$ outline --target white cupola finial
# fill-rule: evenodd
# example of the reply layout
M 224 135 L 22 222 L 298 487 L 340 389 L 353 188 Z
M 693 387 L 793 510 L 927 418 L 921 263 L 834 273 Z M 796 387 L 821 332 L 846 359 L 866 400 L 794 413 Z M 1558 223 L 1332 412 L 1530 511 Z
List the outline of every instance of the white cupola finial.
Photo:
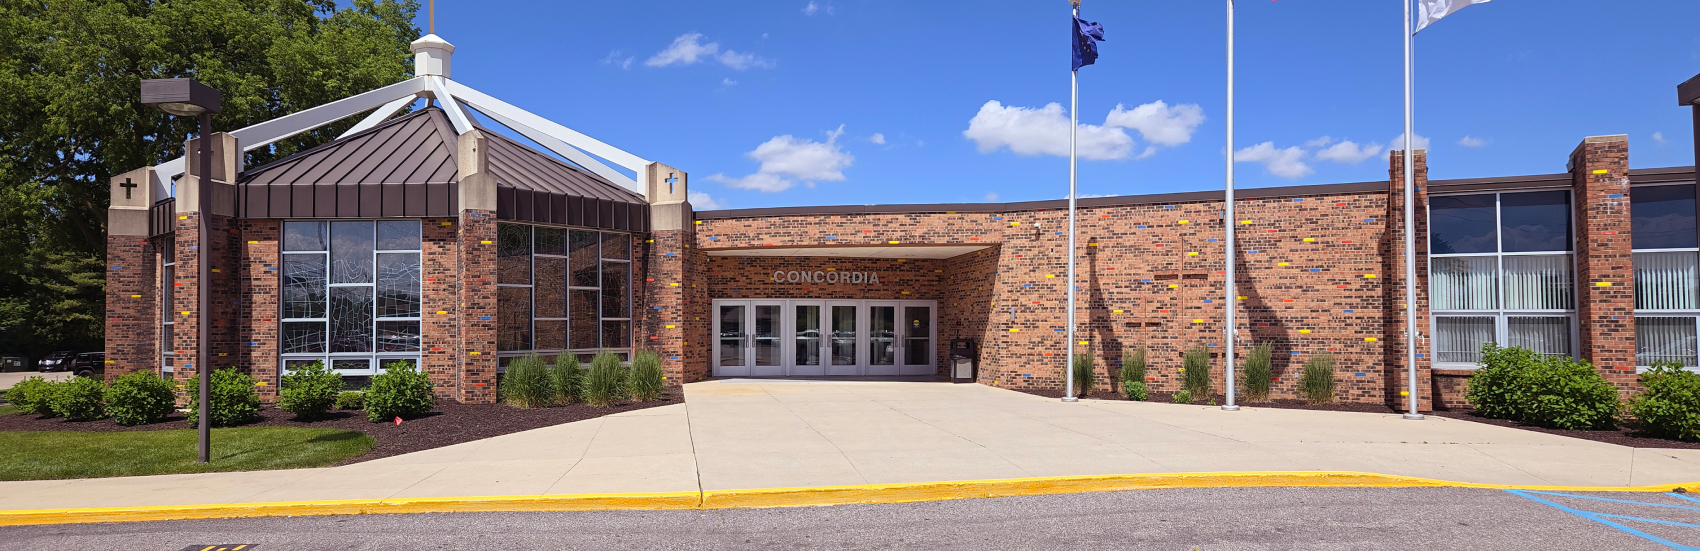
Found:
M 429 34 L 411 43 L 410 48 L 415 55 L 415 76 L 438 76 L 446 78 L 450 78 L 450 56 L 454 50 L 454 46 L 435 34 Z

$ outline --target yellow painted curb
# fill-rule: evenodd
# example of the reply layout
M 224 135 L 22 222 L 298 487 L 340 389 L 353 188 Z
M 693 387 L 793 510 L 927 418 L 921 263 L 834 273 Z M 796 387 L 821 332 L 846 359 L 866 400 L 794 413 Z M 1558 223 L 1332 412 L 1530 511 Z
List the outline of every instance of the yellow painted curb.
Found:
M 542 495 L 311 501 L 145 507 L 79 508 L 0 511 L 0 526 L 290 516 L 423 513 L 721 509 L 893 503 L 980 498 L 1161 489 L 1241 487 L 1451 487 L 1586 492 L 1667 492 L 1679 487 L 1700 487 L 1700 482 L 1640 487 L 1522 486 L 1467 483 L 1360 472 L 1289 472 L 1168 473 L 1032 478 L 794 488 L 779 488 L 661 493 Z

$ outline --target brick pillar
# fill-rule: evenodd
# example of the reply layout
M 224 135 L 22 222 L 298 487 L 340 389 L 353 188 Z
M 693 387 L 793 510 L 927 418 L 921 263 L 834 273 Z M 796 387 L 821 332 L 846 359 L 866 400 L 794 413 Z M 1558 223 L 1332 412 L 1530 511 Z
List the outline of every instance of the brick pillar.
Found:
M 422 220 L 421 296 L 421 369 L 429 376 L 439 400 L 459 400 L 459 359 L 463 354 L 459 341 L 460 313 L 459 278 L 459 237 L 455 218 L 432 218 Z
M 495 404 L 498 369 L 497 346 L 497 245 L 496 180 L 488 172 L 486 152 L 487 137 L 479 130 L 471 130 L 458 138 L 459 190 L 459 230 L 457 236 L 459 286 L 458 291 L 460 336 L 457 353 L 459 357 L 458 378 L 459 401 L 463 403 Z
M 1382 342 L 1386 404 L 1403 411 L 1408 408 L 1409 373 L 1407 363 L 1406 290 L 1406 263 L 1404 151 L 1392 151 L 1390 162 L 1390 184 L 1381 253 L 1384 260 L 1383 309 L 1384 328 Z M 1416 260 L 1416 333 L 1418 411 L 1431 411 L 1433 407 L 1433 389 L 1429 333 L 1431 325 L 1428 307 L 1427 173 L 1426 150 L 1413 150 L 1415 189 L 1414 227 Z
M 209 351 L 208 366 L 212 370 L 228 367 L 240 367 L 241 351 L 238 342 L 240 331 L 239 231 L 235 227 L 236 190 L 230 180 L 241 171 L 241 151 L 236 138 L 228 133 L 211 134 L 213 156 L 210 197 L 201 197 L 199 191 L 199 139 L 186 141 L 185 175 L 177 182 L 175 233 L 176 256 L 175 283 L 182 283 L 174 302 L 176 367 L 175 379 L 185 380 L 196 375 L 201 367 L 196 364 L 200 348 L 205 345 Z M 199 226 L 208 224 L 208 257 L 211 270 L 207 281 L 201 281 L 199 275 Z M 200 343 L 198 325 L 202 315 L 209 316 L 208 342 Z M 208 312 L 198 310 L 200 293 L 209 293 Z
M 1573 181 L 1573 205 L 1576 239 L 1579 332 L 1581 357 L 1590 362 L 1609 380 L 1627 392 L 1638 384 L 1635 372 L 1634 284 L 1628 169 L 1627 135 L 1587 137 L 1570 156 L 1570 169 Z
M 240 306 L 239 331 L 236 349 L 240 351 L 240 366 L 262 384 L 257 390 L 264 401 L 274 401 L 281 383 L 278 351 L 280 350 L 281 266 L 281 220 L 262 219 L 239 221 L 240 229 L 238 287 Z
M 110 205 L 108 214 L 106 304 L 107 321 L 105 325 L 106 378 L 108 382 L 123 374 L 136 371 L 157 371 L 160 365 L 161 351 L 158 340 L 160 336 L 157 247 L 149 239 L 149 209 L 156 200 L 157 175 L 150 166 L 115 176 L 110 183 Z
M 646 170 L 647 195 L 651 204 L 651 232 L 643 251 L 643 271 L 636 282 L 643 310 L 635 315 L 640 316 L 637 346 L 650 349 L 661 356 L 664 372 L 669 384 L 681 384 L 707 377 L 706 355 L 695 350 L 708 350 L 706 335 L 700 339 L 690 334 L 696 325 L 706 326 L 706 316 L 689 311 L 690 291 L 697 288 L 689 278 L 693 255 L 689 254 L 696 239 L 692 210 L 687 200 L 688 175 L 681 170 L 659 163 L 651 163 Z

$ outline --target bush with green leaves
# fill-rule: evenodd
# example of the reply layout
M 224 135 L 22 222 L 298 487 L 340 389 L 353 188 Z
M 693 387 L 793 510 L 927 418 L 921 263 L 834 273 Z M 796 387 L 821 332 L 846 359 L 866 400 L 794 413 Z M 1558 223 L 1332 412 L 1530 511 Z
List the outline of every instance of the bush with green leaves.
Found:
M 1657 363 L 1639 377 L 1645 391 L 1629 400 L 1627 408 L 1629 413 L 1639 420 L 1644 431 L 1663 437 L 1688 441 L 1700 440 L 1700 373 L 1684 369 L 1679 363 Z
M 1120 376 L 1123 393 L 1130 401 L 1143 401 L 1148 399 L 1148 388 L 1146 382 L 1146 350 L 1143 346 L 1130 351 L 1124 351 Z
M 1324 353 L 1314 355 L 1304 363 L 1298 383 L 1298 393 L 1300 398 L 1312 404 L 1320 404 L 1332 402 L 1334 398 L 1336 385 L 1335 360 L 1331 354 Z
M 105 391 L 106 410 L 118 425 L 132 426 L 153 423 L 171 414 L 176 408 L 175 384 L 149 371 L 139 371 L 121 375 Z
M 1183 357 L 1183 386 L 1188 392 L 1189 396 L 1208 397 L 1212 394 L 1212 385 L 1210 367 L 1210 354 L 1207 348 L 1202 345 L 1195 345 L 1186 351 Z
M 550 370 L 538 355 L 533 353 L 515 359 L 509 364 L 500 381 L 499 392 L 503 401 L 511 406 L 521 408 L 553 407 L 557 401 L 557 390 Z
M 639 401 L 654 401 L 660 399 L 662 390 L 665 386 L 665 379 L 661 365 L 661 360 L 658 354 L 650 350 L 638 350 L 634 354 L 629 373 L 628 387 L 634 400 Z
M 314 361 L 306 366 L 292 370 L 282 377 L 278 407 L 295 415 L 297 419 L 308 420 L 319 419 L 334 406 L 343 385 L 342 377 L 338 372 L 326 368 L 322 361 Z
M 1190 404 L 1193 400 L 1191 393 L 1187 389 L 1183 389 L 1171 396 L 1171 402 L 1181 404 Z
M 1093 353 L 1089 351 L 1083 352 L 1077 352 L 1074 357 L 1073 369 L 1074 397 L 1086 397 L 1094 390 L 1096 385 Z
M 52 408 L 53 397 L 58 391 L 62 383 L 55 381 L 50 381 L 38 376 L 33 376 L 15 384 L 12 388 L 6 391 L 6 400 L 16 406 L 21 413 L 30 414 L 45 417 L 53 417 L 57 415 Z
M 214 371 L 210 379 L 209 396 L 211 403 L 209 420 L 212 427 L 228 427 L 246 424 L 257 419 L 261 401 L 254 390 L 258 381 L 234 368 L 225 368 Z M 186 388 L 189 400 L 188 423 L 198 426 L 200 409 L 199 404 L 199 376 L 189 379 Z
M 563 354 L 557 358 L 557 362 L 550 370 L 550 375 L 554 383 L 559 403 L 564 404 L 584 401 L 583 389 L 585 376 L 583 368 L 575 354 Z
M 1483 417 L 1508 419 L 1545 427 L 1575 430 L 1600 430 L 1614 428 L 1622 406 L 1618 390 L 1601 376 L 1588 362 L 1564 356 L 1545 356 L 1523 348 L 1504 348 L 1491 343 L 1483 345 L 1481 365 L 1471 377 L 1465 397 Z
M 411 363 L 403 361 L 393 361 L 385 366 L 384 372 L 372 377 L 371 382 L 365 391 L 364 404 L 369 422 L 383 422 L 399 417 L 404 419 L 416 417 L 430 411 L 436 404 L 428 374 L 424 373 Z
M 341 410 L 359 410 L 364 409 L 364 393 L 360 391 L 344 391 L 337 394 L 335 405 L 336 409 Z
M 593 357 L 584 385 L 585 403 L 595 407 L 605 407 L 612 406 L 630 395 L 626 386 L 626 369 L 617 355 L 610 352 L 602 352 Z
M 1246 357 L 1242 369 L 1246 399 L 1250 402 L 1263 402 L 1269 399 L 1273 377 L 1272 364 L 1272 345 L 1264 341 L 1253 347 Z
M 102 380 L 91 377 L 73 377 L 65 382 L 52 397 L 52 408 L 55 413 L 71 421 L 85 421 L 105 418 L 104 401 L 106 387 Z

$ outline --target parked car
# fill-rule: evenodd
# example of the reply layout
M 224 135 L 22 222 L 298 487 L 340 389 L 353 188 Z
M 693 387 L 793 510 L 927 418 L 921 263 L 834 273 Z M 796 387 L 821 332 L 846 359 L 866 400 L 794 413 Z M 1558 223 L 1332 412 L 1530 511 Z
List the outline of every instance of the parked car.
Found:
M 29 364 L 28 357 L 23 355 L 10 354 L 0 355 L 0 372 L 19 372 L 26 371 Z
M 69 370 L 77 376 L 84 377 L 104 376 L 105 363 L 104 356 L 104 352 L 84 352 L 76 355 Z
M 57 351 L 49 354 L 37 362 L 39 372 L 62 371 L 68 370 L 75 358 L 76 353 L 73 351 Z

